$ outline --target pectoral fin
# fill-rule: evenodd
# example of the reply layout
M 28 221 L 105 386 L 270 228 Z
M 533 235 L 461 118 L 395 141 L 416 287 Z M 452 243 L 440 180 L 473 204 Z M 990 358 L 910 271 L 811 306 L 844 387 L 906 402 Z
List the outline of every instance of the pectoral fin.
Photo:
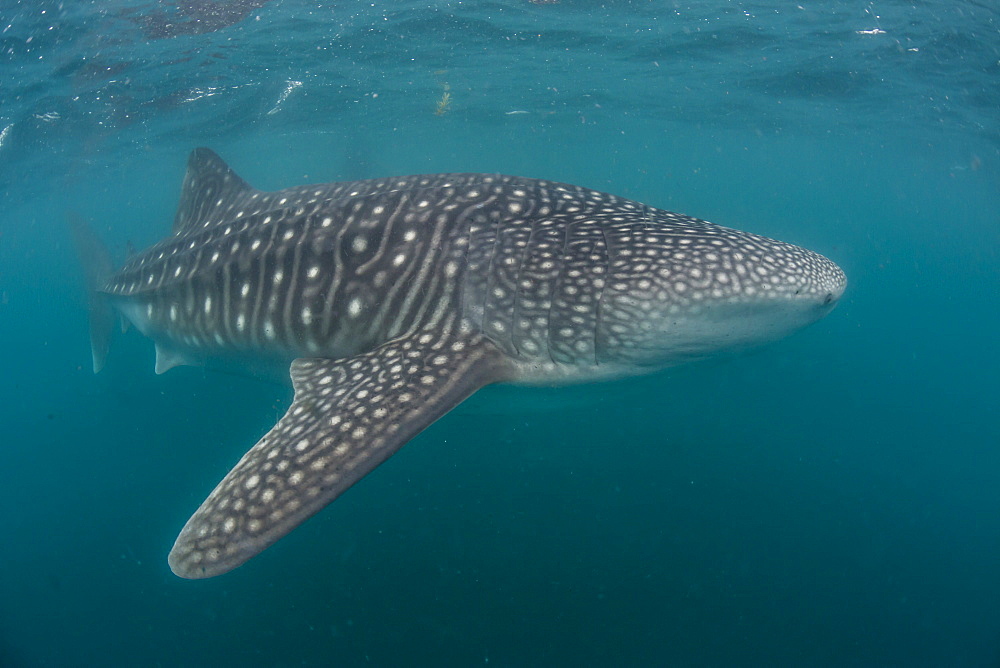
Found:
M 184 578 L 207 578 L 227 572 L 256 555 L 314 514 L 398 450 L 407 441 L 482 386 L 505 378 L 506 365 L 502 353 L 478 335 L 424 331 L 391 341 L 370 352 L 342 360 L 319 358 L 296 359 L 290 367 L 295 397 L 286 414 L 234 467 L 187 522 L 168 557 L 172 572 Z

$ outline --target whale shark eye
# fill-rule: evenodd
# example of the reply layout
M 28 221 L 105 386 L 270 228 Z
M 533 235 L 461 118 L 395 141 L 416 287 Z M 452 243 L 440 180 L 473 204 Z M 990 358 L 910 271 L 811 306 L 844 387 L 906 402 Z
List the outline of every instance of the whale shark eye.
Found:
M 830 304 L 833 300 L 833 294 L 831 293 L 827 293 L 827 294 L 824 301 L 824 305 L 826 305 Z

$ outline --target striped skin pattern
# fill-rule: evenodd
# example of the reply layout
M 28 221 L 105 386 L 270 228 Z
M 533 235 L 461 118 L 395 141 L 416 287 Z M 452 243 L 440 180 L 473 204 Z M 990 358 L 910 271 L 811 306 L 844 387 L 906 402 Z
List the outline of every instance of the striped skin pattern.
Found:
M 270 361 L 289 366 L 295 397 L 287 413 L 236 465 L 183 527 L 168 560 L 181 577 L 210 577 L 238 567 L 326 505 L 420 431 L 485 384 L 499 382 L 559 384 L 635 374 L 776 339 L 821 318 L 833 308 L 847 284 L 843 272 L 827 258 L 798 247 L 575 186 L 517 177 L 479 174 L 428 175 L 298 187 L 269 193 L 253 189 L 206 148 L 192 152 L 172 236 L 132 258 L 96 290 L 157 345 L 157 372 L 220 357 Z M 104 362 L 98 336 L 93 338 L 95 370 Z

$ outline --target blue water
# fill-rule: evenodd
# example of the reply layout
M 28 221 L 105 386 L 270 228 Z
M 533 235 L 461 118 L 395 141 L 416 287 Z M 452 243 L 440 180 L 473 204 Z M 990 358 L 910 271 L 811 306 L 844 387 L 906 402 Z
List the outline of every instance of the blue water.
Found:
M 8 0 L 0 2 L 0 302 L 2 444 L 0 448 L 0 666 L 796 665 L 995 666 L 1000 662 L 1000 356 L 997 343 L 1000 324 L 1000 12 L 992 1 L 608 2 L 591 0 L 423 2 Z M 152 346 L 134 331 L 118 338 L 104 373 L 91 374 L 85 299 L 64 222 L 69 214 L 88 217 L 119 258 L 168 234 L 188 151 L 211 146 L 258 188 L 435 171 L 498 171 L 572 182 L 807 246 L 841 263 L 851 282 L 841 306 L 816 326 L 756 353 L 628 381 L 566 389 L 488 389 L 437 423 L 319 515 L 231 575 L 192 583 L 172 576 L 165 557 L 179 528 L 229 467 L 286 410 L 289 388 L 185 367 L 154 376 Z

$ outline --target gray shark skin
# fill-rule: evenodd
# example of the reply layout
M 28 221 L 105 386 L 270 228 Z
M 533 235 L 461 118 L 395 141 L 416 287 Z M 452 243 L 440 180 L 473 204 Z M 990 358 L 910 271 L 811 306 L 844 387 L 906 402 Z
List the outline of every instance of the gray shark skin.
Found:
M 286 415 L 246 453 L 182 528 L 168 559 L 173 572 L 184 578 L 213 577 L 243 564 L 324 507 L 425 428 L 481 387 L 490 383 L 565 384 L 638 374 L 778 339 L 826 315 L 845 291 L 846 277 L 836 264 L 810 250 L 575 186 L 496 174 L 437 174 L 298 187 L 272 192 L 255 191 L 209 149 L 191 153 L 172 236 L 135 256 L 112 274 L 106 257 L 84 233 L 76 234 L 82 254 L 99 257 L 90 273 L 94 367 L 99 371 L 105 359 L 114 309 L 155 342 L 157 374 L 179 364 L 200 364 L 215 358 L 288 365 L 295 395 Z

